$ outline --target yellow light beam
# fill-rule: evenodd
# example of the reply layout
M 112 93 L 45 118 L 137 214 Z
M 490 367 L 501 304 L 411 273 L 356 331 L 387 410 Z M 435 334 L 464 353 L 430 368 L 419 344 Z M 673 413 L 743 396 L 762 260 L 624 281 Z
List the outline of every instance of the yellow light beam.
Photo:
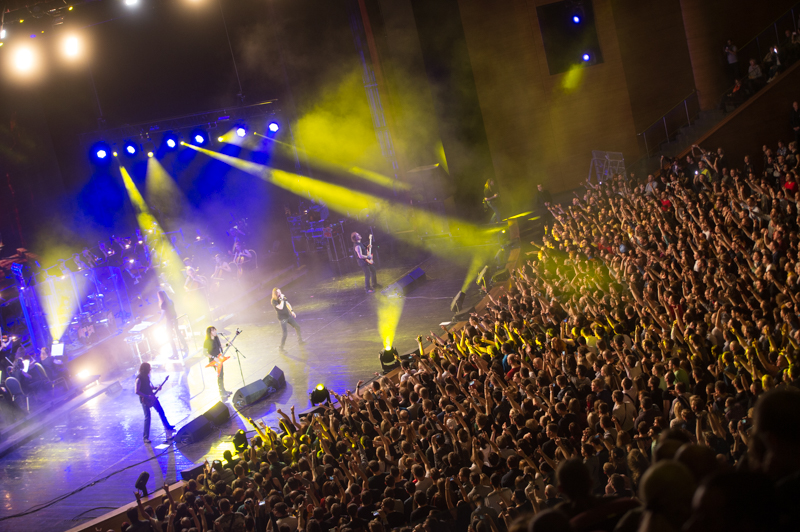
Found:
M 378 331 L 386 349 L 390 349 L 393 344 L 397 328 L 402 314 L 404 303 L 404 299 L 399 297 L 395 298 L 390 298 L 379 292 L 376 299 L 377 310 Z
M 304 154 L 316 167 L 334 173 L 349 174 L 366 180 L 388 189 L 406 190 L 410 189 L 410 185 L 399 181 L 391 177 L 369 170 L 355 166 L 349 167 L 329 161 L 322 160 L 318 157 L 314 157 L 303 150 L 297 149 L 298 153 Z M 295 149 L 292 145 L 283 142 L 273 138 L 256 132 L 256 136 L 262 137 L 279 144 L 288 149 Z
M 158 234 L 163 234 L 164 232 L 156 218 L 151 212 L 149 207 L 124 166 L 120 165 L 120 171 L 124 185 L 135 211 L 137 223 L 145 235 L 151 228 Z M 159 259 L 161 264 L 153 265 L 165 273 L 168 279 L 174 282 L 184 280 L 183 270 L 184 266 L 178 254 L 170 242 L 165 244 Z M 174 287 L 176 291 L 170 297 L 179 309 L 190 309 L 194 312 L 200 312 L 209 306 L 203 299 L 199 291 L 184 291 L 181 285 Z M 148 163 L 149 169 L 152 158 Z
M 283 171 L 189 144 L 183 143 L 187 147 L 203 153 L 245 172 L 265 180 L 300 196 L 310 193 L 312 197 L 322 200 L 330 209 L 349 217 L 365 209 L 378 209 L 390 227 L 406 227 L 412 219 L 417 227 L 448 227 L 451 222 L 459 226 L 460 237 L 466 246 L 485 243 L 486 235 L 503 230 L 503 226 L 485 229 L 470 223 L 440 215 L 400 203 L 394 203 L 379 197 L 301 175 Z M 452 257 L 452 250 L 447 250 L 426 241 L 420 241 L 413 232 L 395 235 L 414 245 L 423 247 L 433 253 L 447 257 Z

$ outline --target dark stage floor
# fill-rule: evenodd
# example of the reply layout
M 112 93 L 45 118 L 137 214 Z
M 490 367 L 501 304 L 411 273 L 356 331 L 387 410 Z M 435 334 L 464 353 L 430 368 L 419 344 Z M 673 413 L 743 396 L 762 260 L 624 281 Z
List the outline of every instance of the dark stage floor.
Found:
M 149 489 L 180 477 L 179 471 L 203 461 L 220 457 L 233 443 L 220 441 L 240 428 L 250 429 L 234 411 L 230 422 L 220 432 L 197 444 L 160 446 L 164 433 L 160 421 L 154 418 L 151 432 L 152 446 L 142 444 L 142 410 L 133 391 L 134 375 L 132 370 L 120 376 L 122 391 L 114 395 L 102 394 L 65 416 L 59 424 L 0 460 L 0 518 L 22 512 L 97 481 L 71 497 L 30 515 L 0 522 L 0 530 L 31 531 L 64 531 L 133 500 L 133 484 L 142 470 L 150 473 Z M 300 348 L 291 329 L 285 355 L 278 352 L 281 329 L 268 300 L 244 310 L 233 307 L 223 326 L 231 333 L 239 326 L 243 332 L 236 344 L 247 358 L 240 360 L 246 384 L 262 378 L 277 364 L 286 374 L 287 388 L 266 400 L 246 408 L 243 413 L 277 427 L 276 407 L 287 411 L 295 404 L 298 412 L 309 408 L 308 391 L 320 382 L 337 391 L 354 388 L 359 379 L 369 380 L 380 367 L 377 356 L 383 345 L 377 326 L 379 309 L 387 322 L 397 310 L 396 305 L 380 305 L 377 294 L 365 295 L 361 270 L 334 278 L 327 267 L 318 267 L 283 290 L 295 308 L 308 343 Z M 469 260 L 458 261 L 433 257 L 421 263 L 430 280 L 404 299 L 394 344 L 401 353 L 415 349 L 415 335 L 437 328 L 439 323 L 450 319 L 449 303 L 462 284 Z M 211 369 L 203 369 L 205 358 L 196 357 L 184 372 L 173 371 L 160 397 L 169 421 L 179 427 L 201 414 L 218 400 L 215 379 Z M 379 270 L 379 280 L 386 286 L 426 259 L 421 257 Z M 225 387 L 233 392 L 243 384 L 235 358 L 225 363 Z M 468 303 L 477 301 L 478 294 L 472 283 Z M 153 382 L 161 382 L 167 373 L 154 371 Z

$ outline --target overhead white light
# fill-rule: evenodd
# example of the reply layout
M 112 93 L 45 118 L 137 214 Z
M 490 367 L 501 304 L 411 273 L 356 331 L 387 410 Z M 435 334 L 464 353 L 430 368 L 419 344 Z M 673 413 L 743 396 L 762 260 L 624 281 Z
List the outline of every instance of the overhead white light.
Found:
M 14 52 L 13 57 L 13 64 L 16 70 L 22 73 L 29 73 L 35 68 L 36 58 L 34 51 L 27 47 L 21 47 Z
M 64 54 L 69 58 L 74 58 L 78 57 L 81 51 L 81 43 L 77 36 L 71 36 L 64 39 L 63 50 Z

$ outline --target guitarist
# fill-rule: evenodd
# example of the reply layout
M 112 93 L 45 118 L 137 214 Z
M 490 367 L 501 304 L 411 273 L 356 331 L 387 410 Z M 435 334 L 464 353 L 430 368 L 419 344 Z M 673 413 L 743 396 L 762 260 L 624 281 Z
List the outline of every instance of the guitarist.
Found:
M 222 355 L 222 346 L 215 327 L 209 326 L 206 332 L 206 338 L 204 342 L 204 348 L 209 358 L 209 363 L 213 362 Z M 217 365 L 217 380 L 220 396 L 223 400 L 232 394 L 224 389 L 224 372 L 222 364 Z
M 172 439 L 175 427 L 169 424 L 162 407 L 156 395 L 163 385 L 163 383 L 156 388 L 152 384 L 150 378 L 151 365 L 146 362 L 141 364 L 135 383 L 135 392 L 139 397 L 144 413 L 144 426 L 143 439 L 144 443 L 152 443 L 149 438 L 150 430 L 151 416 L 150 407 L 154 408 L 159 415 L 162 423 L 166 431 L 166 438 L 168 441 Z
M 354 232 L 351 235 L 351 240 L 354 245 L 354 249 L 358 264 L 362 269 L 364 273 L 365 285 L 365 289 L 367 293 L 373 293 L 374 289 L 382 287 L 377 282 L 377 275 L 374 263 L 371 245 L 365 246 L 362 242 L 361 234 Z

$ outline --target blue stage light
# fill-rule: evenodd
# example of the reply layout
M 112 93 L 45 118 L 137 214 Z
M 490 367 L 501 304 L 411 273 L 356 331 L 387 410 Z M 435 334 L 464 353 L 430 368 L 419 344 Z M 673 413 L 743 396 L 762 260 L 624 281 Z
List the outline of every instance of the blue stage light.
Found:
M 191 137 L 195 145 L 202 146 L 208 142 L 208 136 L 206 132 L 198 129 L 192 132 Z
M 101 141 L 92 145 L 89 151 L 89 157 L 92 162 L 96 164 L 107 164 L 111 159 L 112 150 L 106 142 Z
M 590 54 L 586 53 L 582 56 L 583 61 L 586 62 L 590 61 L 591 57 Z
M 135 143 L 131 141 L 127 141 L 124 145 L 125 152 L 130 156 L 134 156 L 136 155 L 138 151 L 138 147 Z
M 246 134 L 246 129 L 243 127 L 238 127 L 236 130 L 236 132 L 237 136 L 241 138 L 245 136 Z
M 163 145 L 166 150 L 175 150 L 179 143 L 179 139 L 177 135 L 173 132 L 169 132 L 164 135 L 163 139 Z
M 268 126 L 268 130 L 273 133 L 276 133 L 279 129 L 279 124 L 276 122 L 271 122 Z
M 578 24 L 581 22 L 581 17 L 578 15 L 573 15 L 572 19 L 573 23 Z

